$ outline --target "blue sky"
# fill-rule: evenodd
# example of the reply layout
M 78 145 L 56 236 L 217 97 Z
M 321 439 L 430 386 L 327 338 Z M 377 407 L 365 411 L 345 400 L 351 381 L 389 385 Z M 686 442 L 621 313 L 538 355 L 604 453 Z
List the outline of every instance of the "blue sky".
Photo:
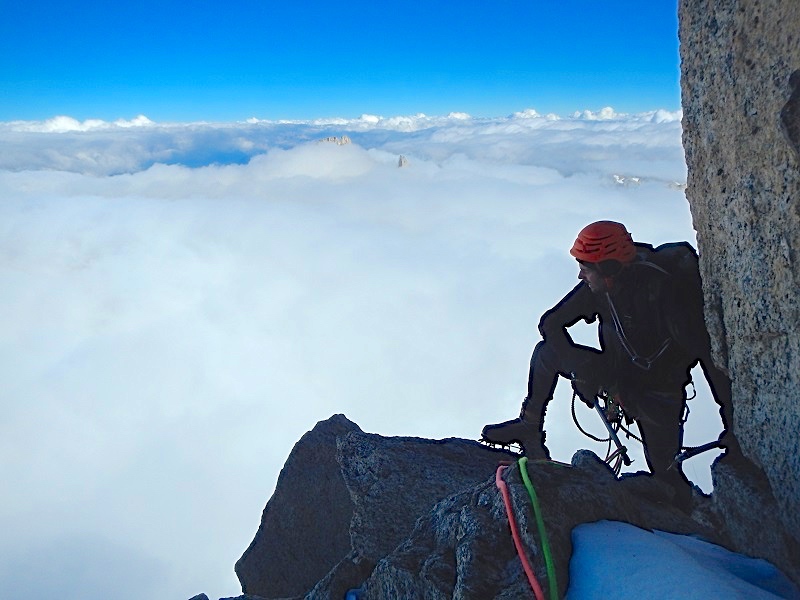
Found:
M 4 2 L 0 27 L 0 120 L 36 120 L 64 114 L 79 118 L 119 119 L 144 114 L 157 121 L 174 120 L 305 119 L 319 117 L 464 112 L 477 116 L 501 116 L 526 108 L 561 114 L 610 106 L 621 112 L 679 108 L 676 1 L 616 0 L 612 2 L 511 0 L 420 3 L 300 0 L 292 2 L 244 0 L 187 3 L 142 1 L 133 3 L 41 1 Z

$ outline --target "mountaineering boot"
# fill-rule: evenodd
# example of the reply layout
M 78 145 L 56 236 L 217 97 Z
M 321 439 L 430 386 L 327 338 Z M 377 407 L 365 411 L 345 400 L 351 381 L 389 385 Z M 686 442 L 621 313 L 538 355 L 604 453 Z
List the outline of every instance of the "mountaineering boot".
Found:
M 496 424 L 491 424 L 484 427 L 482 431 L 482 439 L 488 442 L 505 446 L 516 442 L 522 447 L 524 455 L 530 460 L 549 459 L 549 454 L 542 441 L 542 435 L 537 426 L 519 418 Z

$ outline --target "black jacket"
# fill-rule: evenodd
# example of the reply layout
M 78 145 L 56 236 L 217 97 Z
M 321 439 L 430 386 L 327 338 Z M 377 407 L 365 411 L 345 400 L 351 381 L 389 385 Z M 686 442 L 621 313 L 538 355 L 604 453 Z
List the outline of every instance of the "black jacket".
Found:
M 677 393 L 689 380 L 688 369 L 699 359 L 708 355 L 708 334 L 702 322 L 702 306 L 699 307 L 701 325 L 698 326 L 697 307 L 681 305 L 684 296 L 676 286 L 676 277 L 655 266 L 652 260 L 653 247 L 639 246 L 636 259 L 615 276 L 609 293 L 593 293 L 584 282 L 580 283 L 553 308 L 543 315 L 538 327 L 547 344 L 553 346 L 559 355 L 576 356 L 569 350 L 575 346 L 565 329 L 583 318 L 588 324 L 599 318 L 601 353 L 581 353 L 582 363 L 570 367 L 580 378 L 596 381 L 607 389 L 629 395 L 647 391 Z

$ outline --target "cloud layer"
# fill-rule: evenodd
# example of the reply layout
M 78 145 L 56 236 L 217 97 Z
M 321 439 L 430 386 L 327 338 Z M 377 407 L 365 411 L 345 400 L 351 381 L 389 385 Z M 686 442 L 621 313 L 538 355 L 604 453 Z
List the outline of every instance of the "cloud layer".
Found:
M 256 531 L 259 516 L 293 443 L 318 420 L 343 412 L 367 431 L 390 435 L 477 438 L 483 424 L 515 417 L 522 399 L 539 316 L 573 286 L 577 272 L 566 250 L 583 224 L 603 217 L 625 221 L 637 240 L 654 243 L 695 238 L 682 186 L 685 176 L 678 114 L 617 115 L 611 109 L 564 118 L 523 111 L 504 119 L 473 119 L 464 114 L 283 123 L 156 124 L 143 117 L 120 123 L 79 122 L 62 117 L 46 123 L 0 123 L 0 308 L 5 316 L 0 339 L 4 418 L 0 424 L 3 468 L 10 495 L 0 503 L 0 563 L 42 551 L 103 555 L 126 582 L 141 571 L 158 574 L 148 597 L 225 596 L 239 593 L 231 568 Z M 588 442 L 577 435 L 569 413 L 569 392 L 561 386 L 546 423 L 552 452 L 562 461 Z M 719 432 L 714 408 L 702 392 L 690 420 L 687 442 L 706 442 Z M 5 570 L 0 587 L 33 586 L 31 573 Z M 103 582 L 80 582 L 83 599 L 107 597 Z M 70 588 L 64 557 L 52 560 L 52 576 Z M 687 466 L 687 474 L 707 482 L 707 468 Z M 317 141 L 330 136 L 351 138 L 350 145 Z
M 311 121 L 276 122 L 253 119 L 238 123 L 155 123 L 144 116 L 113 122 L 96 120 L 80 121 L 63 116 L 41 122 L 23 121 L 0 123 L 0 169 L 14 171 L 37 169 L 57 170 L 96 175 L 109 175 L 138 172 L 156 164 L 178 164 L 190 167 L 235 163 L 242 164 L 272 149 L 290 149 L 301 143 L 346 134 L 356 143 L 366 148 L 398 149 L 425 160 L 437 160 L 457 153 L 507 164 L 554 166 L 582 170 L 588 162 L 581 157 L 560 156 L 569 146 L 572 132 L 579 128 L 584 134 L 583 145 L 619 159 L 621 133 L 630 133 L 624 147 L 635 143 L 659 152 L 669 151 L 657 161 L 654 154 L 641 155 L 650 162 L 669 161 L 673 166 L 682 162 L 680 147 L 673 146 L 679 131 L 680 112 L 656 111 L 633 115 L 619 115 L 609 107 L 596 112 L 584 111 L 567 118 L 540 114 L 531 108 L 500 119 L 474 119 L 464 113 L 452 113 L 444 118 L 423 115 L 388 117 L 364 115 L 356 119 L 323 119 Z

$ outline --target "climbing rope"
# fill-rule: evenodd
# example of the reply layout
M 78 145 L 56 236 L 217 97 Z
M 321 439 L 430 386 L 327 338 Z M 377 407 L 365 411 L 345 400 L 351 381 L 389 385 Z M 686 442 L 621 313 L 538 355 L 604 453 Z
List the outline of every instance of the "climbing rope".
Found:
M 606 442 L 611 443 L 611 437 L 603 438 L 598 437 L 594 435 L 587 431 L 583 428 L 578 420 L 577 415 L 575 409 L 577 396 L 577 392 L 573 392 L 572 399 L 571 408 L 571 412 L 574 423 L 581 433 L 588 437 L 594 441 L 601 443 L 605 443 Z
M 559 600 L 555 566 L 540 506 L 537 495 L 530 479 L 527 469 L 528 458 L 523 456 L 518 461 L 522 478 L 528 492 L 530 498 L 538 528 L 546 569 L 551 600 Z
M 506 465 L 499 465 L 496 472 L 495 482 L 502 495 L 515 547 L 525 572 L 534 594 L 537 600 L 545 600 L 543 592 L 534 573 L 525 553 L 514 514 L 509 491 L 506 483 L 502 480 L 502 475 L 507 467 Z

